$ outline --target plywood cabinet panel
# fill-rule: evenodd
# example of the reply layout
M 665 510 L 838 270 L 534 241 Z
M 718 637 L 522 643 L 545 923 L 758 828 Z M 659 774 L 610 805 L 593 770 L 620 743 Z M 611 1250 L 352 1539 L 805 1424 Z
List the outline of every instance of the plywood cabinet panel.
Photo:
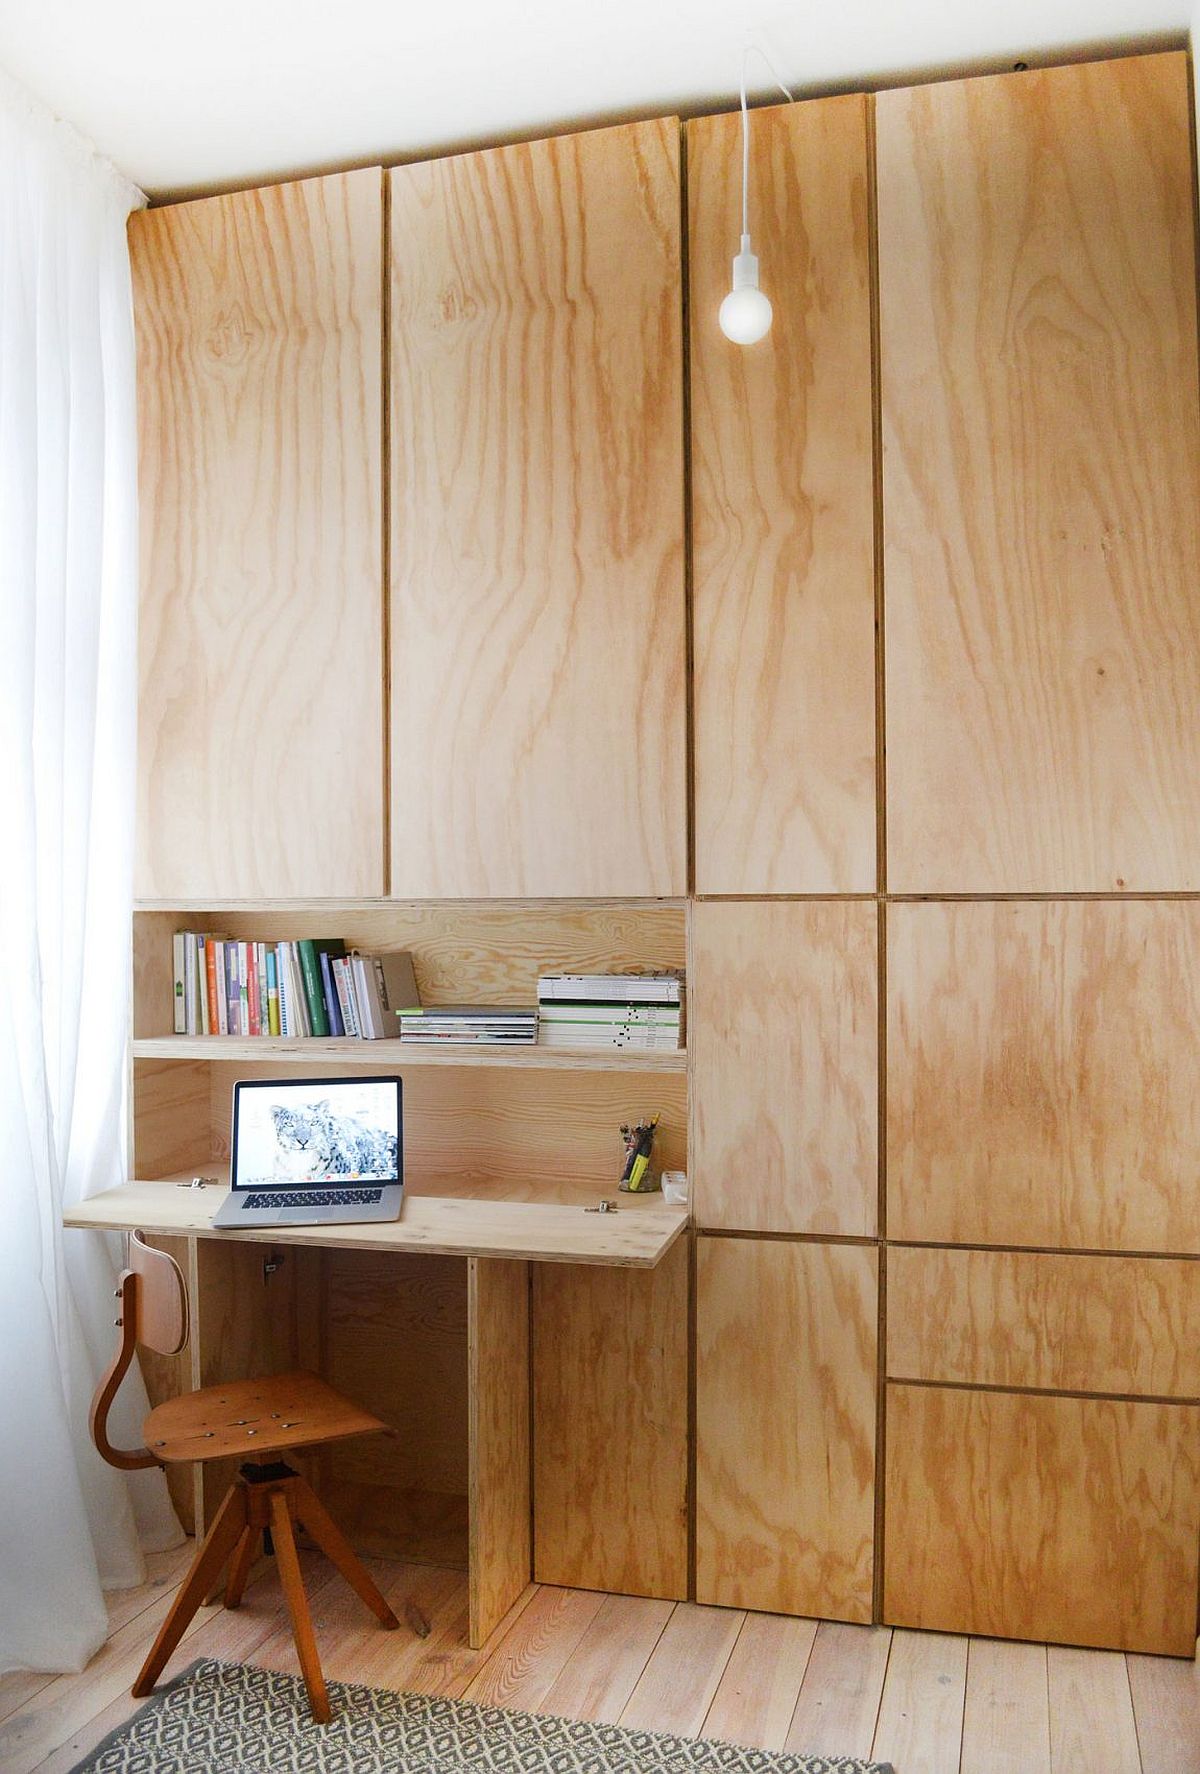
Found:
M 877 1252 L 873 1247 L 701 1236 L 697 1244 L 696 1592 L 699 1602 L 867 1622 L 872 1606 L 876 1400 Z
M 884 472 L 889 887 L 906 893 L 1200 888 L 1200 516 L 1200 440 L 1188 60 L 1183 52 L 935 84 L 876 98 Z
M 139 772 L 137 892 L 149 898 L 376 894 L 384 891 L 381 446 L 382 174 L 374 169 L 134 213 L 129 224 L 138 346 L 141 537 Z
M 1200 1545 L 1200 1406 L 1029 1395 L 891 1384 L 888 1388 L 884 1618 L 889 1624 L 1192 1656 L 1196 1633 L 1197 1552 Z
M 1200 905 L 1193 902 L 1100 902 L 893 904 L 888 915 L 888 1229 L 894 1239 L 1178 1253 L 1200 1253 L 1200 1201 L 1194 1183 L 1200 1167 Z
M 391 568 L 392 888 L 404 896 L 668 895 L 686 892 L 685 635 L 683 564 L 681 273 L 678 122 L 667 119 L 397 168 L 391 174 Z
M 888 1375 L 898 1379 L 1200 1399 L 1200 1261 L 1182 1259 L 892 1247 L 887 1254 Z
M 533 1270 L 534 1574 L 539 1582 L 679 1599 L 687 1595 L 688 1355 L 689 1248 L 682 1238 L 651 1272 L 536 1264 Z
M 872 1236 L 877 1222 L 877 912 L 868 902 L 751 903 L 709 901 L 693 906 L 688 1038 L 692 1061 L 692 1174 L 697 1220 L 708 1228 Z
M 687 124 L 693 553 L 696 884 L 701 893 L 869 892 L 875 888 L 875 701 L 871 323 L 868 254 L 866 98 L 854 95 L 754 111 L 751 210 L 764 282 L 775 310 L 771 334 L 751 350 L 729 343 L 716 323 L 741 225 L 741 118 L 735 114 L 693 120 Z

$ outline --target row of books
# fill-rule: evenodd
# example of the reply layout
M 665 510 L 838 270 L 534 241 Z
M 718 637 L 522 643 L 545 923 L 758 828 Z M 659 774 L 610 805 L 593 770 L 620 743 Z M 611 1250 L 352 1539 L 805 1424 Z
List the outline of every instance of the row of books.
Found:
M 174 1031 L 183 1035 L 296 1036 L 355 1036 L 365 1039 L 395 1038 L 398 1012 L 418 1007 L 419 998 L 411 956 L 403 952 L 371 955 L 349 950 L 342 940 L 310 939 L 271 942 L 233 939 L 211 933 L 179 932 L 174 935 Z
M 546 1046 L 647 1051 L 679 1049 L 683 1039 L 683 977 L 678 973 L 657 974 L 550 974 L 539 977 L 538 1042 Z

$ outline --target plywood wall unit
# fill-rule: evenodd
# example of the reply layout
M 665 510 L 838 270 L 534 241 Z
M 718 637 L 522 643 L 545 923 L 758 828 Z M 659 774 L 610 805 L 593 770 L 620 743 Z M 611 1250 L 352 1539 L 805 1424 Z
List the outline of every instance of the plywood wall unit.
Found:
M 1007 1393 L 892 1384 L 888 1388 L 884 1618 L 898 1625 L 1000 1637 L 1030 1638 L 1190 1657 L 1194 1654 L 1200 1518 L 1200 1406 Z
M 878 1253 L 870 1246 L 701 1236 L 697 1245 L 696 1304 L 697 1420 L 696 1595 L 699 1602 L 864 1622 L 871 1618 L 874 1551 Z
M 902 893 L 1159 890 L 1200 888 L 1200 508 L 1200 432 L 1189 58 L 1180 52 L 921 86 L 876 97 L 884 471 L 889 887 Z
M 685 672 L 679 124 L 671 118 L 397 168 L 391 172 L 391 569 L 392 891 L 410 896 L 671 895 L 686 891 Z
M 708 902 L 694 905 L 689 998 L 692 1110 L 691 1172 L 697 1223 L 710 1228 L 871 1236 L 876 1231 L 878 1098 L 877 915 L 874 903 L 862 901 L 767 902 Z
M 400 949 L 411 950 L 422 1003 L 536 1003 L 538 974 L 557 971 L 645 971 L 681 969 L 685 966 L 685 913 L 682 903 L 633 903 L 603 900 L 490 902 L 304 901 L 265 907 L 248 904 L 211 909 L 141 910 L 134 916 L 134 1028 L 136 1036 L 161 1036 L 172 1031 L 172 934 L 179 929 L 205 929 L 248 940 L 337 936 L 369 953 Z
M 1200 1153 L 1200 904 L 1190 902 L 893 904 L 888 914 L 888 1230 L 895 1239 L 1200 1254 L 1200 1209 L 1194 1185 Z
M 1200 1260 L 892 1246 L 887 1255 L 888 1375 L 898 1379 L 1200 1400 Z
M 870 892 L 876 885 L 874 575 L 871 325 L 869 285 L 867 99 L 862 94 L 754 110 L 750 202 L 763 283 L 775 310 L 770 335 L 750 349 L 729 343 L 716 322 L 741 228 L 741 119 L 735 114 L 692 120 L 687 127 L 693 552 L 696 886 L 701 893 Z
M 136 212 L 128 223 L 138 340 L 141 540 L 138 893 L 149 898 L 383 891 L 381 395 L 381 173 L 374 169 Z
M 651 1272 L 536 1264 L 533 1271 L 534 1575 L 539 1582 L 679 1599 L 688 1593 L 688 1249 L 681 1238 Z

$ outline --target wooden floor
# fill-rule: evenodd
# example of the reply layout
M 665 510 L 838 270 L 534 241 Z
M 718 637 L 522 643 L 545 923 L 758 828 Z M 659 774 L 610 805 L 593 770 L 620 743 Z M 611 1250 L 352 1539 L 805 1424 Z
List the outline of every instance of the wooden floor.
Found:
M 452 1695 L 524 1709 L 739 1740 L 758 1745 L 890 1758 L 899 1774 L 1193 1774 L 1200 1770 L 1200 1676 L 1194 1663 L 825 1623 L 531 1585 L 483 1650 L 466 1648 L 466 1583 L 462 1573 L 371 1560 L 371 1567 L 404 1623 L 386 1635 L 323 1561 L 303 1555 L 326 1673 L 331 1678 Z M 134 1708 L 127 1692 L 190 1553 L 190 1547 L 152 1559 L 149 1584 L 111 1596 L 110 1639 L 80 1676 L 11 1675 L 0 1679 L 0 1767 L 8 1774 L 63 1774 Z M 203 1609 L 167 1673 L 204 1654 L 246 1660 L 279 1669 L 297 1669 L 274 1569 L 264 1563 L 239 1612 Z M 431 1629 L 423 1639 L 410 1626 L 415 1612 Z

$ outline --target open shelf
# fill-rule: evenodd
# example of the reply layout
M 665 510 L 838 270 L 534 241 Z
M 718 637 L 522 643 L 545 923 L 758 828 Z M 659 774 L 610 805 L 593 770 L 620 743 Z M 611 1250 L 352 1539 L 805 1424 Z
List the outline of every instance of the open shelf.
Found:
M 162 1060 L 255 1061 L 283 1064 L 309 1064 L 327 1059 L 341 1065 L 383 1066 L 526 1067 L 566 1070 L 685 1073 L 686 1049 L 644 1050 L 566 1049 L 532 1044 L 511 1046 L 448 1042 L 440 1046 L 396 1040 L 365 1041 L 355 1037 L 301 1037 L 173 1036 L 134 1039 L 133 1058 Z

